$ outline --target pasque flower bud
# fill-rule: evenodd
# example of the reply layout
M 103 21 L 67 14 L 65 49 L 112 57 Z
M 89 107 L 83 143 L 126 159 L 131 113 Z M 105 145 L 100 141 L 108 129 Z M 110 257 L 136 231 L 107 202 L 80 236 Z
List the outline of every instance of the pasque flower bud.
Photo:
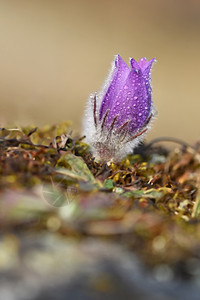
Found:
M 132 57 L 130 60 L 130 69 L 120 56 L 116 55 L 114 61 L 111 71 L 101 92 L 92 94 L 89 99 L 84 119 L 83 130 L 86 137 L 86 142 L 90 144 L 91 150 L 96 159 L 104 162 L 113 161 L 117 162 L 124 158 L 127 154 L 131 153 L 136 146 L 143 140 L 147 131 L 151 126 L 152 121 L 155 115 L 155 109 L 152 102 L 152 97 L 151 80 L 150 76 L 152 65 L 155 59 L 148 61 L 143 57 L 137 63 Z

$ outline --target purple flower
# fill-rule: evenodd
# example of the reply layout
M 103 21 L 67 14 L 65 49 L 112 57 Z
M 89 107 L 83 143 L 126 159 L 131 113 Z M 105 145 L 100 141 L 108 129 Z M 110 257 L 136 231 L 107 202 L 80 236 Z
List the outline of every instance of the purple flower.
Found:
M 91 95 L 89 101 L 84 122 L 84 133 L 86 136 L 86 141 L 90 144 L 92 152 L 96 159 L 104 161 L 119 161 L 132 151 L 143 139 L 146 133 L 149 128 L 155 114 L 155 110 L 152 101 L 152 92 L 150 82 L 151 81 L 150 74 L 154 59 L 147 61 L 146 58 L 141 58 L 138 63 L 132 58 L 130 61 L 130 69 L 118 54 L 115 58 L 112 69 L 103 89 L 101 93 L 95 93 Z

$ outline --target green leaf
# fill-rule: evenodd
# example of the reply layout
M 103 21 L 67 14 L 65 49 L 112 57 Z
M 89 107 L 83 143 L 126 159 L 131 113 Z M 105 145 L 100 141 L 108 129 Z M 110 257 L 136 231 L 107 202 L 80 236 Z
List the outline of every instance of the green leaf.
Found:
M 63 175 L 65 176 L 67 180 L 73 180 L 71 181 L 77 180 L 79 181 L 84 180 L 82 176 L 79 175 L 73 171 L 65 168 L 56 168 L 56 171 L 58 175 L 61 174 L 59 175 Z M 58 176 L 55 176 L 55 178 L 59 180 L 60 178 L 60 180 L 63 179 Z
M 169 188 L 164 187 L 164 188 L 155 189 L 151 189 L 143 191 L 144 190 L 138 190 L 126 192 L 122 195 L 129 198 L 131 197 L 138 198 L 148 198 L 158 200 L 163 197 L 166 193 L 170 193 L 171 191 L 171 189 Z
M 193 207 L 192 217 L 193 217 L 197 218 L 200 214 L 200 191 L 198 191 L 194 206 Z
M 60 158 L 57 164 L 64 163 L 70 166 L 71 170 L 70 170 L 63 168 L 59 168 L 58 172 L 63 174 L 64 175 L 71 177 L 71 178 L 88 182 L 88 181 L 94 184 L 98 183 L 97 182 L 94 177 L 93 175 L 82 158 L 74 155 L 72 154 L 66 154 Z
M 109 189 L 107 190 L 112 190 L 114 186 L 113 184 L 113 180 L 111 179 L 106 179 L 104 182 L 104 188 Z

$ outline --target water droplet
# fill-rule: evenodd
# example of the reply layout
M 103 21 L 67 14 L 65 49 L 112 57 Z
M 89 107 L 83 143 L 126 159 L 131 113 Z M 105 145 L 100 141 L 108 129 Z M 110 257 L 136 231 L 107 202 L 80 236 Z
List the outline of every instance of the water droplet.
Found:
M 134 96 L 134 100 L 137 100 L 139 98 L 136 96 Z
M 125 90 L 129 88 L 128 87 L 126 84 L 124 87 Z
M 137 114 L 140 116 L 142 116 L 142 113 Z

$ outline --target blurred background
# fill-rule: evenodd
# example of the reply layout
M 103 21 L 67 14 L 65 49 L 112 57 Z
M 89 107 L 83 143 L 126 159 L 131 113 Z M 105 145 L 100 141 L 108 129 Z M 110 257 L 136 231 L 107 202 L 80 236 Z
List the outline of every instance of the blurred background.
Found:
M 155 57 L 158 61 L 154 66 L 152 74 L 153 98 L 158 111 L 158 117 L 148 139 L 159 136 L 175 136 L 190 142 L 200 139 L 200 127 L 199 123 L 200 107 L 200 0 L 103 0 L 99 1 L 89 0 L 56 0 L 0 0 L 0 126 L 34 124 L 38 126 L 57 123 L 68 119 L 73 121 L 72 129 L 80 130 L 84 107 L 90 93 L 99 89 L 104 81 L 114 55 L 119 53 L 127 63 L 130 56 L 138 60 L 143 56 L 149 59 Z

